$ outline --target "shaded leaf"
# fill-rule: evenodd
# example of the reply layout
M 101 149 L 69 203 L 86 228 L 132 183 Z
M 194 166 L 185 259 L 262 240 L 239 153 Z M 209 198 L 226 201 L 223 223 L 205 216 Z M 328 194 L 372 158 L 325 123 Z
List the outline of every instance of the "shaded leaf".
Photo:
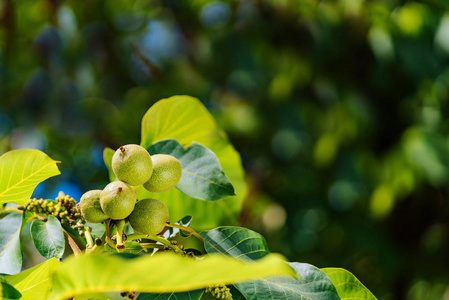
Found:
M 41 182 L 50 177 L 60 174 L 58 167 L 56 165 L 58 162 L 51 159 L 44 153 L 38 150 L 30 149 L 24 149 L 22 150 L 14 150 L 7 152 L 0 157 L 0 203 L 10 203 L 25 204 L 30 198 L 35 187 Z
M 297 279 L 285 276 L 266 278 L 262 278 L 258 280 L 234 284 L 239 291 L 249 300 L 255 299 L 260 300 L 295 299 L 308 300 L 306 299 L 317 300 L 336 300 L 340 299 L 334 286 L 326 274 L 310 264 L 300 263 L 292 263 L 288 264 L 296 271 Z
M 325 273 L 312 265 L 300 263 L 289 263 L 296 273 L 296 278 L 288 276 L 284 276 L 265 278 L 259 278 L 253 281 L 244 282 L 233 284 L 243 295 L 247 299 L 269 300 L 282 299 L 309 299 L 318 300 L 333 299 L 337 300 L 340 299 L 335 288 L 330 280 Z M 229 255 L 247 261 L 258 260 L 266 256 L 269 252 L 265 239 L 259 234 L 246 228 L 236 227 L 220 227 L 213 230 L 201 232 L 201 236 L 205 238 L 205 248 L 208 253 L 220 253 L 224 255 Z
M 111 182 L 116 180 L 116 177 L 112 170 L 112 158 L 115 152 L 114 150 L 108 147 L 106 147 L 103 152 L 103 157 L 105 164 L 109 171 L 108 173 L 109 175 L 109 179 Z
M 186 215 L 191 215 L 196 219 L 195 226 L 198 230 L 215 227 L 219 224 L 237 224 L 239 215 L 247 189 L 240 157 L 228 140 L 224 132 L 219 129 L 213 118 L 199 100 L 188 96 L 175 96 L 167 99 L 160 100 L 149 109 L 142 120 L 142 138 L 141 145 L 148 149 L 152 144 L 165 139 L 175 139 L 184 147 L 196 142 L 210 149 L 217 157 L 224 172 L 232 183 L 237 196 L 229 197 L 214 202 L 204 201 L 199 201 L 188 196 L 176 189 L 172 189 L 167 192 L 158 194 L 152 194 L 140 187 L 138 191 L 138 198 L 153 197 L 166 203 L 170 211 L 170 216 L 172 223 Z
M 205 200 L 218 200 L 227 196 L 231 196 L 235 195 L 234 188 L 224 173 L 216 156 L 212 151 L 205 147 L 194 142 L 188 147 L 184 149 L 180 143 L 172 139 L 168 139 L 153 144 L 148 150 L 151 155 L 156 154 L 168 154 L 174 156 L 180 161 L 182 169 L 182 176 L 176 187 L 185 194 L 193 198 Z
M 49 215 L 47 221 L 43 221 L 37 219 L 32 222 L 30 229 L 32 239 L 35 246 L 39 253 L 44 257 L 48 259 L 53 257 L 58 258 L 62 258 L 65 248 L 65 241 L 64 236 L 61 225 L 58 219 L 53 216 Z
M 60 264 L 56 258 L 51 258 L 45 262 L 35 266 L 20 273 L 16 275 L 8 276 L 7 275 L 6 280 L 18 290 L 22 295 L 22 299 L 44 300 L 48 299 L 48 293 L 51 287 L 52 287 L 50 275 L 56 266 Z
M 199 289 L 212 284 L 223 283 L 227 284 L 251 279 L 257 276 L 273 276 L 283 274 L 292 274 L 292 270 L 283 261 L 279 255 L 272 254 L 257 262 L 245 263 L 235 259 L 220 255 L 209 255 L 200 260 L 196 260 L 171 253 L 160 253 L 152 256 L 146 255 L 131 259 L 127 259 L 117 255 L 107 256 L 101 256 L 93 254 L 69 258 L 57 268 L 53 276 L 53 282 L 54 286 L 51 293 L 51 297 L 57 299 L 64 299 L 86 293 L 95 293 L 109 291 L 117 291 L 132 290 L 137 292 L 156 293 L 180 292 Z
M 144 293 L 140 294 L 137 298 L 137 300 L 197 300 L 201 299 L 202 296 L 205 290 L 201 289 L 200 290 L 190 291 L 178 293 L 168 293 L 158 294 Z
M 342 300 L 347 299 L 361 299 L 376 300 L 376 298 L 356 277 L 350 272 L 344 269 L 338 268 L 323 268 L 322 270 L 329 277 L 336 288 L 339 295 Z
M 230 291 L 232 295 L 233 300 L 243 300 L 247 299 L 241 294 L 241 292 L 232 285 L 230 287 L 229 285 Z
M 11 285 L 2 277 L 0 277 L 0 299 L 8 300 L 9 299 L 20 299 L 22 296 L 20 292 L 18 291 Z
M 20 234 L 22 227 L 22 213 L 13 213 L 9 214 L 0 220 L 0 273 L 9 274 L 15 274 L 20 272 L 22 267 L 22 253 L 20 239 Z
M 164 233 L 164 237 L 167 239 L 174 236 L 179 232 L 180 235 L 181 233 L 181 236 L 186 237 L 190 235 L 191 234 L 184 234 L 184 232 L 179 230 L 178 228 L 170 227 L 169 227 L 167 231 Z M 181 225 L 182 225 L 186 227 L 189 227 L 192 220 L 192 217 L 190 216 L 186 216 L 174 224 Z

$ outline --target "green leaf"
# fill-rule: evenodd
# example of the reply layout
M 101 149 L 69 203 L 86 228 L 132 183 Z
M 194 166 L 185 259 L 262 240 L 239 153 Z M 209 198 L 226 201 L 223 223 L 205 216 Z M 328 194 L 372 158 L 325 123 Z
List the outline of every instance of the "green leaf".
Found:
M 175 140 L 170 139 L 159 142 L 152 145 L 148 150 L 151 155 L 156 154 L 168 154 L 174 156 L 180 161 L 182 169 L 182 176 L 176 187 L 185 194 L 193 198 L 205 200 L 218 200 L 228 196 L 235 196 L 234 188 L 224 173 L 216 156 L 212 151 L 205 147 L 194 142 L 190 146 L 185 149 Z
M 338 300 L 340 299 L 334 286 L 326 274 L 316 267 L 309 264 L 301 263 L 290 263 L 289 265 L 296 271 L 297 279 L 290 277 L 284 276 L 268 278 L 262 278 L 258 280 L 248 282 L 244 282 L 235 284 L 236 288 L 249 300 L 255 299 L 260 300 L 293 299 L 298 299 L 305 300 L 309 299 L 318 300 Z
M 217 252 L 223 254 L 229 255 L 233 257 L 245 260 L 257 260 L 269 254 L 268 247 L 264 237 L 258 233 L 242 227 L 236 227 L 224 226 L 208 231 L 201 232 L 200 234 L 205 240 L 205 248 L 208 253 L 213 253 Z
M 241 292 L 232 285 L 230 287 L 229 285 L 230 291 L 232 295 L 233 300 L 243 300 L 247 299 L 241 294 Z
M 172 222 L 178 220 L 187 214 L 195 218 L 195 228 L 199 230 L 215 227 L 220 224 L 237 224 L 239 215 L 247 189 L 240 157 L 228 140 L 225 134 L 217 125 L 213 118 L 199 100 L 188 96 L 175 96 L 167 99 L 160 100 L 149 109 L 142 120 L 142 138 L 141 145 L 146 148 L 159 141 L 167 139 L 175 139 L 184 147 L 196 142 L 210 149 L 217 157 L 224 172 L 232 183 L 237 196 L 229 197 L 214 202 L 197 200 L 187 196 L 175 188 L 167 192 L 152 196 L 166 203 L 170 211 Z M 138 191 L 138 197 L 142 198 L 152 195 L 141 187 Z
M 209 255 L 199 260 L 193 259 L 172 253 L 159 253 L 152 256 L 145 255 L 132 259 L 128 259 L 115 255 L 106 256 L 93 254 L 68 258 L 53 274 L 53 287 L 50 299 L 64 299 L 87 293 L 96 293 L 108 291 L 125 291 L 130 290 L 138 292 L 151 293 L 184 292 L 203 288 L 211 284 L 223 283 L 228 284 L 248 280 L 257 276 L 274 276 L 284 274 L 292 274 L 292 270 L 287 266 L 279 255 L 272 254 L 263 259 L 256 262 L 247 263 L 228 257 L 220 255 Z
M 13 299 L 20 299 L 22 296 L 20 292 L 18 291 L 12 286 L 2 277 L 0 275 L 0 299 L 6 300 Z
M 358 299 L 377 300 L 375 296 L 351 273 L 345 269 L 337 268 L 323 268 L 322 270 L 329 277 L 336 288 L 339 295 L 342 300 Z
M 112 170 L 112 158 L 115 152 L 113 149 L 106 147 L 103 152 L 103 157 L 105 164 L 109 171 L 108 173 L 109 175 L 109 179 L 111 182 L 116 180 L 116 177 Z
M 309 299 L 318 300 L 333 299 L 337 300 L 340 299 L 335 288 L 330 280 L 325 273 L 312 265 L 300 263 L 290 263 L 290 266 L 295 270 L 297 278 L 283 276 L 268 278 L 259 278 L 253 281 L 245 282 L 234 284 L 237 289 L 243 294 L 246 299 L 271 300 L 284 298 L 291 299 Z M 269 253 L 265 239 L 259 234 L 246 228 L 234 227 L 220 227 L 216 229 L 199 233 L 205 238 L 205 248 L 208 253 L 219 253 L 232 256 L 247 261 L 258 260 L 268 255 Z
M 22 214 L 13 212 L 9 214 L 0 220 L 0 273 L 9 274 L 15 274 L 20 272 L 22 267 L 22 253 L 20 239 L 20 234 L 22 227 Z
M 51 258 L 45 262 L 35 266 L 20 273 L 16 275 L 8 276 L 6 277 L 7 281 L 17 289 L 22 295 L 22 299 L 44 300 L 48 299 L 48 293 L 52 286 L 51 280 L 50 276 L 56 266 L 60 264 L 56 258 Z
M 204 289 L 199 289 L 201 290 L 190 291 L 178 293 L 162 293 L 156 294 L 144 293 L 140 294 L 137 298 L 137 300 L 171 300 L 169 299 L 178 300 L 200 300 L 204 292 Z
M 29 200 L 35 187 L 42 181 L 43 181 L 50 177 L 60 174 L 58 167 L 56 165 L 58 162 L 51 159 L 44 153 L 38 150 L 30 149 L 26 149 L 22 150 L 15 150 L 7 152 L 0 157 L 0 203 L 15 203 L 23 205 Z
M 65 241 L 64 236 L 61 225 L 58 219 L 53 216 L 48 216 L 48 220 L 46 221 L 39 220 L 37 219 L 32 222 L 30 229 L 32 239 L 35 246 L 39 253 L 44 257 L 48 259 L 53 257 L 58 258 L 62 258 L 65 248 Z
M 184 231 L 180 231 L 178 228 L 170 227 L 169 227 L 167 231 L 164 233 L 164 237 L 167 239 L 173 237 L 179 233 L 182 237 L 186 237 L 190 235 L 190 233 L 186 234 L 185 235 Z M 181 225 L 187 227 L 189 227 L 192 220 L 192 217 L 190 216 L 186 216 L 174 224 L 179 225 Z

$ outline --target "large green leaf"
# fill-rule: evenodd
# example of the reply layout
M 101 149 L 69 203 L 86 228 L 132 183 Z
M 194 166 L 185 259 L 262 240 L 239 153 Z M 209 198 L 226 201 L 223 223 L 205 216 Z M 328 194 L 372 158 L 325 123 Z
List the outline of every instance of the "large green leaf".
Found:
M 59 170 L 56 164 L 58 162 L 51 159 L 44 153 L 38 150 L 30 149 L 25 149 L 23 150 L 15 150 L 7 152 L 0 157 L 0 203 L 10 203 L 25 204 L 31 196 L 33 191 L 38 184 L 50 177 L 60 174 Z
M 143 293 L 138 296 L 137 300 L 200 300 L 204 292 L 203 288 L 200 290 L 190 291 L 178 293 L 164 293 L 160 294 L 152 293 Z
M 284 276 L 265 278 L 260 277 L 256 280 L 234 284 L 237 289 L 241 292 L 246 299 L 268 300 L 283 299 L 311 299 L 315 300 L 340 299 L 335 288 L 330 280 L 325 273 L 312 265 L 300 263 L 290 263 L 290 266 L 295 270 L 297 277 Z M 261 235 L 245 228 L 235 227 L 222 227 L 209 231 L 201 232 L 201 236 L 205 237 L 205 248 L 208 253 L 219 253 L 239 258 L 245 260 L 257 260 L 262 258 L 269 253 L 265 240 Z
M 293 274 L 292 270 L 279 255 L 272 254 L 256 262 L 245 263 L 239 260 L 221 255 L 209 255 L 199 260 L 193 259 L 172 253 L 160 253 L 152 256 L 146 255 L 131 259 L 127 259 L 117 255 L 109 256 L 93 254 L 68 258 L 55 272 L 53 278 L 53 287 L 50 299 L 64 299 L 87 293 L 95 293 L 107 291 L 132 291 L 150 293 L 182 292 L 204 288 L 209 285 L 221 283 L 228 284 L 252 279 L 257 276 L 274 276 L 284 274 Z
M 239 215 L 247 189 L 240 157 L 228 140 L 224 132 L 219 129 L 214 119 L 198 99 L 187 96 L 175 96 L 160 101 L 153 105 L 146 113 L 142 121 L 142 136 L 141 145 L 146 148 L 159 141 L 167 139 L 175 139 L 184 147 L 196 142 L 208 148 L 214 152 L 218 159 L 224 172 L 234 187 L 236 196 L 226 198 L 213 202 L 199 201 L 190 197 L 175 189 L 153 196 L 158 199 L 165 202 L 169 208 L 171 216 L 171 221 L 176 221 L 188 214 L 196 219 L 194 226 L 198 229 L 205 229 L 214 227 L 220 224 L 237 224 Z M 147 197 L 149 194 L 141 187 L 138 192 L 139 197 Z
M 173 139 L 168 139 L 153 144 L 148 150 L 151 155 L 156 154 L 168 154 L 174 156 L 180 161 L 182 168 L 182 176 L 176 187 L 185 194 L 193 198 L 205 200 L 218 200 L 227 196 L 231 196 L 235 195 L 233 187 L 224 173 L 216 156 L 212 151 L 205 147 L 194 142 L 189 147 L 185 148 L 178 142 Z
M 50 275 L 54 269 L 59 263 L 56 258 L 52 258 L 43 263 L 40 264 L 22 272 L 16 275 L 8 276 L 6 277 L 7 281 L 17 289 L 22 295 L 22 299 L 25 300 L 29 299 L 32 300 L 44 300 L 48 299 L 48 293 L 51 287 L 52 287 Z
M 258 280 L 234 284 L 239 291 L 249 300 L 275 300 L 279 299 L 324 300 L 340 300 L 336 289 L 326 274 L 316 267 L 309 264 L 301 263 L 290 263 L 290 265 L 296 272 L 298 279 L 285 276 L 266 278 L 262 278 Z
M 13 212 L 9 214 L 0 220 L 0 273 L 9 274 L 15 274 L 20 272 L 22 267 L 22 253 L 20 239 L 20 234 L 22 227 L 22 214 Z
M 258 233 L 242 227 L 238 227 L 224 226 L 226 227 L 221 227 L 208 231 L 201 232 L 200 234 L 205 240 L 205 248 L 208 253 L 212 253 L 216 252 L 229 255 L 239 259 L 250 260 L 257 260 L 269 254 L 268 248 L 264 237 Z
M 338 268 L 324 268 L 320 270 L 322 270 L 329 277 L 336 288 L 339 295 L 342 300 L 363 299 L 372 300 L 376 300 L 376 297 L 350 272 L 344 269 Z
M 49 259 L 53 257 L 62 258 L 65 248 L 65 241 L 64 236 L 61 225 L 57 218 L 49 215 L 47 221 L 38 220 L 34 220 L 31 225 L 30 230 L 32 239 L 35 246 L 39 253 L 46 258 Z
M 7 282 L 4 278 L 0 276 L 0 299 L 6 300 L 13 299 L 19 299 L 22 297 L 21 293 Z

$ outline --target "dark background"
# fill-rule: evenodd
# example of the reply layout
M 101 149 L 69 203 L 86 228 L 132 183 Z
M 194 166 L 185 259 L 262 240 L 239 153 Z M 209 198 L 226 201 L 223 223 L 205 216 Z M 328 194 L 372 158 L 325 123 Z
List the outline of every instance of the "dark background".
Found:
M 448 187 L 449 183 L 449 6 L 444 1 L 278 0 L 209 1 L 205 0 L 118 0 L 112 1 L 2 0 L 0 39 L 0 154 L 12 149 L 37 147 L 58 161 L 62 174 L 37 187 L 35 196 L 51 198 L 61 189 L 78 200 L 84 191 L 106 185 L 109 179 L 102 158 L 102 149 L 140 141 L 140 120 L 148 108 L 159 99 L 178 94 L 186 94 L 199 98 L 212 113 L 242 156 L 250 191 L 246 198 L 240 224 L 263 233 L 272 251 L 281 252 L 290 260 L 310 263 L 320 267 L 335 266 L 349 269 L 380 299 L 449 299 Z

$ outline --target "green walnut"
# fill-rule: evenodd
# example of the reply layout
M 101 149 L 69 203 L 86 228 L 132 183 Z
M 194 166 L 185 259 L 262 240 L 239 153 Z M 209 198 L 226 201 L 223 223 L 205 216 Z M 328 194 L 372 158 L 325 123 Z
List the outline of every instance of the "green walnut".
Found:
M 147 198 L 137 202 L 133 211 L 128 219 L 130 224 L 135 231 L 143 234 L 150 235 L 156 235 L 162 231 L 169 220 L 169 212 L 167 206 L 162 202 L 156 199 Z
M 151 177 L 153 171 L 152 160 L 150 155 L 146 149 L 138 145 L 130 144 L 119 147 L 112 157 L 112 169 L 118 180 L 128 183 L 129 185 L 136 186 L 143 184 Z
M 149 191 L 158 193 L 167 191 L 173 187 L 178 183 L 180 179 L 182 174 L 182 170 L 180 162 L 174 157 L 170 155 L 162 154 L 157 154 L 152 156 L 153 168 L 153 173 L 149 180 L 143 184 L 143 187 Z
M 80 200 L 79 205 L 83 218 L 87 221 L 93 223 L 100 223 L 105 221 L 109 219 L 109 216 L 104 213 L 101 207 L 100 202 L 100 198 L 101 190 L 92 190 L 83 194 Z
M 100 195 L 100 201 L 101 207 L 104 213 L 114 220 L 119 220 L 124 219 L 129 216 L 132 212 L 136 203 L 136 194 L 133 188 L 129 185 L 124 182 L 120 181 L 115 181 L 108 184 L 103 190 Z

